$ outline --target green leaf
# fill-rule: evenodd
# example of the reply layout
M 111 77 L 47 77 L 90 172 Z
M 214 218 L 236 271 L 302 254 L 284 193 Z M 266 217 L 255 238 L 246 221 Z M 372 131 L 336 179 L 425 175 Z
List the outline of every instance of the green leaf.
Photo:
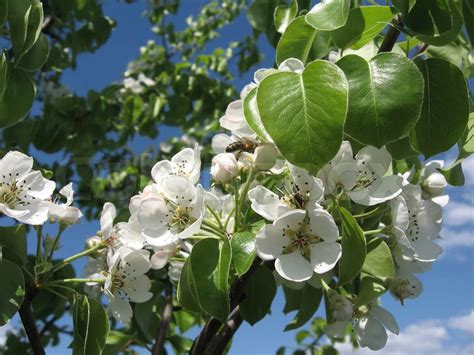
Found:
M 311 336 L 310 332 L 306 330 L 302 330 L 295 334 L 295 339 L 298 344 L 300 344 L 307 338 Z
M 385 285 L 382 281 L 372 277 L 368 276 L 362 278 L 360 283 L 359 294 L 356 301 L 355 306 L 361 306 L 367 304 L 374 300 L 375 300 L 387 291 L 387 289 Z
M 441 46 L 446 44 L 455 40 L 459 34 L 463 24 L 463 20 L 459 0 L 439 0 L 435 1 L 429 0 L 417 0 L 409 12 L 401 18 L 404 24 L 404 28 L 409 35 L 417 38 L 421 41 L 430 45 Z
M 315 288 L 308 284 L 306 284 L 304 288 L 299 290 L 292 290 L 299 295 L 298 311 L 294 319 L 285 327 L 285 331 L 296 329 L 302 326 L 310 320 L 319 307 L 323 294 L 322 289 Z
M 0 53 L 0 102 L 1 102 L 5 91 L 7 86 L 8 74 L 8 63 L 7 61 L 5 52 Z
M 258 135 L 258 137 L 264 141 L 269 141 L 270 137 L 266 131 L 261 120 L 260 115 L 258 109 L 256 96 L 257 92 L 257 88 L 253 88 L 247 95 L 244 99 L 243 106 L 245 119 L 250 128 Z
M 284 314 L 287 314 L 298 309 L 300 302 L 302 293 L 298 290 L 293 289 L 283 285 L 282 288 L 284 293 L 285 299 L 285 305 L 283 311 Z
M 17 65 L 17 67 L 27 71 L 35 71 L 41 67 L 46 63 L 48 57 L 49 51 L 49 43 L 45 35 L 41 34 L 36 42 L 30 50 L 24 54 Z
M 253 326 L 256 323 L 265 317 L 270 310 L 271 305 L 276 293 L 277 288 L 273 274 L 267 267 L 261 265 L 255 272 L 245 286 L 244 291 L 245 296 L 239 307 L 243 319 Z
M 392 0 L 392 3 L 395 8 L 401 13 L 403 14 L 407 14 L 413 7 L 415 4 L 417 0 Z
M 36 90 L 33 82 L 28 73 L 18 69 L 10 69 L 10 71 L 7 82 L 7 86 L 2 99 L 0 102 L 0 127 L 5 127 L 16 123 L 28 113 L 32 106 Z
M 32 0 L 27 22 L 26 37 L 22 48 L 21 55 L 15 57 L 16 61 L 18 63 L 22 56 L 30 50 L 36 42 L 40 35 L 44 16 L 43 13 L 42 3 L 37 0 Z
M 0 326 L 5 325 L 15 314 L 19 309 L 22 303 L 25 292 L 25 284 L 23 275 L 21 269 L 14 263 L 6 259 L 0 259 L 0 279 L 2 283 L 0 295 Z
M 474 1 L 472 0 L 463 0 L 462 3 L 462 12 L 464 20 L 465 27 L 471 43 L 474 43 Z
M 232 257 L 233 264 L 236 271 L 239 276 L 240 277 L 248 271 L 254 260 L 256 255 L 255 239 L 256 239 L 255 233 L 247 231 L 239 232 L 234 234 L 231 241 Z
M 412 146 L 409 137 L 405 137 L 401 139 L 387 144 L 386 146 L 388 150 L 391 154 L 393 158 L 399 160 L 407 158 L 412 157 L 418 156 L 419 154 Z
M 270 30 L 273 26 L 273 15 L 278 4 L 279 0 L 254 0 L 248 9 L 247 14 L 247 18 L 251 26 L 255 29 L 262 32 L 266 32 Z
M 339 149 L 342 140 L 344 122 L 347 110 L 347 96 L 348 86 L 343 72 L 333 64 L 326 61 L 316 60 L 308 65 L 302 74 L 287 72 L 279 72 L 266 77 L 260 84 L 257 91 L 257 102 L 260 115 L 265 128 L 272 138 L 279 150 L 289 162 L 315 173 L 334 157 Z
M 160 299 L 160 293 L 153 290 L 154 296 L 149 300 L 147 302 L 139 303 L 134 306 L 134 319 L 138 326 L 145 336 L 148 341 L 153 341 L 156 335 L 160 322 L 159 310 L 158 306 Z
M 424 88 L 422 75 L 414 63 L 403 55 L 392 53 L 379 53 L 368 62 L 364 59 L 355 55 L 348 55 L 339 60 L 337 64 L 345 73 L 349 83 L 349 108 L 345 128 L 345 133 L 354 139 L 362 143 L 380 147 L 390 142 L 398 140 L 407 135 L 414 126 L 419 116 L 423 100 L 423 92 Z
M 0 227 L 0 260 L 3 256 L 3 258 L 7 259 L 21 266 L 26 264 L 27 260 L 27 251 L 26 230 L 25 225 L 17 225 L 19 226 L 4 227 Z
M 101 304 L 95 300 L 86 298 L 86 296 L 74 293 L 72 303 L 74 331 L 74 336 L 72 345 L 73 353 L 75 355 L 81 354 L 86 355 L 90 355 L 101 354 L 106 344 L 107 337 L 109 332 L 109 323 L 107 314 Z
M 410 137 L 413 146 L 419 151 L 429 158 L 439 153 L 446 151 L 456 143 L 464 132 L 468 120 L 469 112 L 469 97 L 467 85 L 462 72 L 458 67 L 444 60 L 436 58 L 431 58 L 426 60 L 417 60 L 416 62 L 424 78 L 425 84 L 425 91 L 421 115 Z
M 291 58 L 295 58 L 299 59 L 304 63 L 316 58 L 319 58 L 327 54 L 329 47 L 330 38 L 329 33 L 316 30 L 306 22 L 304 16 L 300 16 L 291 22 L 283 34 L 278 43 L 276 51 L 276 61 L 278 65 L 285 60 Z
M 366 241 L 363 231 L 349 211 L 342 207 L 339 209 L 342 223 L 342 255 L 339 264 L 339 285 L 343 285 L 348 283 L 354 279 L 359 273 L 366 257 Z
M 220 244 L 216 239 L 205 239 L 198 242 L 193 248 L 191 255 L 183 268 L 178 287 L 178 299 L 182 306 L 190 311 L 200 313 L 206 313 L 224 322 L 229 314 L 228 279 L 230 269 L 231 255 L 231 250 L 228 241 L 225 241 Z
M 0 0 L 0 27 L 6 21 L 8 14 L 8 0 Z
M 127 350 L 127 345 L 134 337 L 134 335 L 129 335 L 122 332 L 118 331 L 111 330 L 107 336 L 106 345 L 103 351 L 102 355 L 116 355 L 123 351 Z
M 307 22 L 315 28 L 322 31 L 331 31 L 344 26 L 348 18 L 351 2 L 350 0 L 325 0 L 327 1 L 322 1 L 315 5 L 305 16 Z
M 393 261 L 390 249 L 387 244 L 383 241 L 379 239 L 373 239 L 367 246 L 367 255 L 364 264 L 362 268 L 363 273 L 376 277 L 381 278 L 387 278 L 394 277 L 394 273 L 395 274 Z
M 31 4 L 29 0 L 8 0 L 8 19 L 10 31 L 10 35 L 14 54 L 15 58 L 20 58 L 23 52 L 23 49 L 27 35 L 28 16 L 31 8 Z
M 298 3 L 296 0 L 292 0 L 289 6 L 284 4 L 280 5 L 275 8 L 274 17 L 274 21 L 277 32 L 282 33 L 285 31 L 291 21 L 297 16 L 298 10 Z
M 168 340 L 172 345 L 174 349 L 176 354 L 183 354 L 188 353 L 192 346 L 193 342 L 191 339 L 190 339 L 176 334 L 171 336 L 170 337 L 169 335 Z
M 344 49 L 350 47 L 354 49 L 359 49 L 376 37 L 390 22 L 394 16 L 390 7 L 386 6 L 362 6 L 352 9 L 350 12 L 346 24 L 342 27 L 336 30 L 332 31 L 332 39 L 339 48 Z

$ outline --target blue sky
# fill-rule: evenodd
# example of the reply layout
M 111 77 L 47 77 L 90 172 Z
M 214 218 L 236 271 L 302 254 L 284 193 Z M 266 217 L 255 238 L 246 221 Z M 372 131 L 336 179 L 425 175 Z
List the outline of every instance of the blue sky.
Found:
M 440 259 L 434 265 L 432 271 L 420 276 L 424 284 L 424 292 L 420 298 L 407 302 L 403 307 L 389 296 L 383 298 L 383 305 L 395 315 L 401 327 L 401 335 L 397 337 L 390 337 L 389 344 L 383 354 L 449 354 L 453 353 L 474 354 L 474 206 L 472 200 L 474 193 L 474 158 L 465 161 L 466 186 L 462 188 L 448 188 L 452 200 L 445 209 L 445 219 L 441 243 L 445 251 Z M 137 57 L 140 47 L 154 37 L 147 20 L 140 15 L 145 8 L 145 0 L 140 0 L 137 4 L 131 5 L 122 4 L 117 1 L 107 1 L 103 12 L 117 20 L 117 27 L 108 43 L 93 54 L 84 54 L 79 57 L 77 71 L 67 71 L 63 77 L 63 83 L 79 94 L 84 94 L 90 89 L 100 89 L 114 81 L 120 80 L 128 62 Z M 274 302 L 271 315 L 253 327 L 245 323 L 235 337 L 231 354 L 274 354 L 277 348 L 283 345 L 294 345 L 294 332 L 283 332 L 284 326 L 291 320 L 293 315 L 285 316 L 281 313 L 284 303 L 283 295 L 279 293 Z M 62 240 L 63 248 L 58 252 L 58 256 L 68 256 L 81 250 L 85 239 L 93 235 L 98 228 L 98 222 L 83 222 L 79 225 L 74 226 L 65 233 Z M 221 38 L 214 41 L 213 46 L 225 45 L 229 40 L 238 40 L 251 31 L 244 16 L 240 16 L 236 23 L 224 29 Z M 186 16 L 197 11 L 204 1 L 182 0 L 183 12 L 175 19 L 176 23 L 183 23 Z M 273 65 L 273 51 L 264 41 L 260 42 L 265 58 L 261 66 L 268 67 Z M 68 342 L 62 341 L 60 347 L 48 349 L 48 354 L 66 354 Z M 134 150 L 139 152 L 152 141 L 139 139 L 132 143 Z M 245 77 L 235 79 L 235 85 L 239 89 L 253 78 L 250 71 Z M 175 134 L 179 131 L 163 129 L 159 139 Z M 456 156 L 454 150 L 446 155 L 444 159 L 452 159 Z M 345 353 L 351 353 L 350 348 L 344 346 L 340 349 Z M 76 264 L 80 273 L 84 264 L 80 262 Z M 0 328 L 0 342 L 5 329 Z M 46 158 L 42 153 L 35 157 L 41 159 Z M 357 353 L 366 354 L 365 350 Z

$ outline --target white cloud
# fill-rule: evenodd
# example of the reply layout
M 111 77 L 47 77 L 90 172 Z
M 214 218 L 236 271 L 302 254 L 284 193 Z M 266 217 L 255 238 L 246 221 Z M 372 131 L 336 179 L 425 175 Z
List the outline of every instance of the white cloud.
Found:
M 6 325 L 0 327 L 0 349 L 5 345 L 7 337 L 7 333 L 12 330 L 12 328 L 10 324 L 6 324 Z
M 366 348 L 361 348 L 355 351 L 349 343 L 342 344 L 337 346 L 342 355 L 347 355 L 351 354 L 362 355 L 374 355 L 379 354 L 402 355 L 408 354 L 425 355 L 449 355 L 453 354 L 462 355 L 473 355 L 474 343 L 466 345 L 454 345 L 452 333 L 451 330 L 461 330 L 470 334 L 474 333 L 474 308 L 469 314 L 451 318 L 446 321 L 438 320 L 428 320 L 409 325 L 402 330 L 398 336 L 388 332 L 388 339 L 386 347 L 378 353 Z
M 474 334 L 474 308 L 471 312 L 465 315 L 460 316 L 451 318 L 448 321 L 448 325 L 449 327 L 454 329 L 458 329 L 470 334 Z
M 473 223 L 474 219 L 474 206 L 471 204 L 460 202 L 451 201 L 443 210 L 444 214 L 443 222 L 449 226 L 461 226 Z
M 465 177 L 465 184 L 466 186 L 470 186 L 474 185 L 474 156 L 470 156 L 469 158 L 465 159 L 462 163 L 463 172 Z
M 474 235 L 471 229 L 464 229 L 458 230 L 443 228 L 441 235 L 441 239 L 436 241 L 442 246 L 444 250 L 460 247 L 474 247 Z

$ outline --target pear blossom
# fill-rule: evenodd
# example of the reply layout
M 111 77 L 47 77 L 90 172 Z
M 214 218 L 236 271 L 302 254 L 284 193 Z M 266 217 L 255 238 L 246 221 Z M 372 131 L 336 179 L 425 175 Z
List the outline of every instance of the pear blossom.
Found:
M 328 293 L 329 308 L 332 314 L 332 318 L 336 321 L 348 321 L 352 319 L 353 311 L 352 303 L 345 297 L 333 290 L 329 290 Z
M 126 222 L 121 222 L 116 225 L 116 233 L 120 244 L 128 247 L 132 249 L 137 250 L 142 249 L 146 244 L 146 240 L 142 233 L 142 227 L 135 216 L 133 216 Z
M 420 280 L 415 276 L 413 274 L 398 272 L 397 278 L 389 280 L 390 292 L 394 298 L 399 299 L 403 305 L 404 299 L 414 299 L 420 296 L 423 290 L 423 286 Z
M 225 115 L 221 117 L 219 121 L 222 128 L 226 129 L 232 132 L 232 134 L 241 137 L 256 137 L 255 133 L 249 127 L 245 118 L 243 108 L 243 100 L 242 99 L 231 102 L 226 109 Z
M 49 209 L 49 220 L 55 222 L 53 221 L 58 221 L 64 225 L 68 225 L 75 224 L 82 216 L 82 212 L 78 208 L 71 206 L 73 202 L 73 196 L 74 192 L 73 190 L 72 183 L 70 183 L 63 187 L 58 193 L 66 198 L 66 203 L 61 204 L 53 202 L 45 202 Z
M 159 185 L 163 179 L 170 176 L 183 176 L 188 177 L 193 184 L 195 184 L 199 181 L 201 165 L 199 146 L 196 143 L 194 149 L 186 148 L 181 151 L 172 157 L 171 161 L 169 160 L 164 160 L 159 162 L 153 166 L 151 173 L 153 180 Z
M 188 178 L 181 176 L 172 176 L 163 179 L 160 186 L 161 194 L 152 194 L 148 197 L 143 198 L 138 206 L 137 219 L 140 224 L 143 228 L 142 233 L 148 243 L 153 246 L 163 246 L 181 239 L 189 238 L 199 231 L 204 214 L 204 193 L 201 186 L 194 186 Z
M 218 182 L 223 183 L 228 183 L 235 178 L 240 174 L 238 163 L 234 155 L 230 153 L 222 153 L 213 157 L 212 162 L 211 168 L 210 172 L 213 179 Z
M 318 202 L 320 202 L 324 194 L 324 188 L 321 180 L 312 176 L 305 170 L 290 164 L 289 167 L 290 174 L 285 179 L 283 187 L 280 190 L 282 194 L 278 195 L 265 187 L 259 185 L 249 191 L 248 196 L 251 203 L 251 208 L 258 214 L 268 220 L 273 221 L 283 214 L 291 210 L 298 209 L 305 209 L 310 212 L 319 207 Z
M 355 338 L 361 347 L 367 347 L 372 350 L 375 351 L 382 349 L 386 344 L 388 338 L 386 329 L 397 335 L 399 334 L 399 327 L 395 319 L 392 314 L 383 308 L 372 302 L 363 312 L 356 320 L 353 329 L 355 333 Z M 333 337 L 340 338 L 344 337 L 346 329 L 351 325 L 351 321 L 336 321 L 326 326 L 325 331 L 328 336 Z
M 55 183 L 43 177 L 41 172 L 32 170 L 33 166 L 33 159 L 25 154 L 15 151 L 9 151 L 0 161 L 0 212 L 23 223 L 33 225 L 42 225 L 47 221 L 49 208 L 45 201 L 49 201 L 55 188 Z
M 178 240 L 165 245 L 159 247 L 155 247 L 152 255 L 150 261 L 152 269 L 161 269 L 165 267 L 168 263 L 171 258 L 178 252 L 179 246 Z
M 142 303 L 147 301 L 154 295 L 149 291 L 151 287 L 151 281 L 145 274 L 150 270 L 149 253 L 145 250 L 135 250 L 125 249 L 121 248 L 114 256 L 111 262 L 104 285 L 104 291 L 109 299 L 109 304 L 113 317 L 123 323 L 129 323 L 134 313 L 129 302 Z
M 438 169 L 444 168 L 444 162 L 441 160 L 434 160 L 427 163 L 422 170 L 420 178 L 421 183 L 420 184 L 423 192 L 423 196 L 425 199 L 429 199 L 443 207 L 449 202 L 449 196 L 445 193 L 445 189 L 447 186 L 447 181 L 444 175 L 440 173 Z
M 341 255 L 341 246 L 336 241 L 339 234 L 338 228 L 330 214 L 321 209 L 313 211 L 308 218 L 305 210 L 297 209 L 288 212 L 277 219 L 271 224 L 267 224 L 257 236 L 256 241 L 257 253 L 262 260 L 275 260 L 275 268 L 279 275 L 289 280 L 298 282 L 305 281 L 311 278 L 314 272 L 322 274 L 334 268 Z
M 323 170 L 321 176 L 325 182 L 329 193 L 338 193 L 338 189 L 342 189 L 355 202 L 367 206 L 375 205 L 392 199 L 401 193 L 403 178 L 396 175 L 387 175 L 392 162 L 392 158 L 389 152 L 384 148 L 379 149 L 371 146 L 367 146 L 363 148 L 356 154 L 355 159 L 349 156 L 351 150 L 348 142 L 344 142 L 334 160 L 329 163 Z
M 282 277 L 274 270 L 274 276 L 277 282 L 281 284 L 290 289 L 297 290 L 303 289 L 307 284 L 315 288 L 321 289 L 323 286 L 322 281 L 329 285 L 334 275 L 333 269 L 327 272 L 322 274 L 313 273 L 312 277 L 306 281 L 300 282 L 293 281 L 286 279 Z

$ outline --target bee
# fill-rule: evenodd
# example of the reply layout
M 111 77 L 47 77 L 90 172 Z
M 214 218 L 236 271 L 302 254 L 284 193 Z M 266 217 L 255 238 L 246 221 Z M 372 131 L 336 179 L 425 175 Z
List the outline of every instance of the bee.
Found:
M 254 153 L 254 152 L 258 145 L 259 144 L 249 139 L 243 138 L 239 139 L 241 140 L 232 143 L 227 146 L 225 150 L 228 153 L 232 153 L 236 152 L 240 153 L 243 152 Z

